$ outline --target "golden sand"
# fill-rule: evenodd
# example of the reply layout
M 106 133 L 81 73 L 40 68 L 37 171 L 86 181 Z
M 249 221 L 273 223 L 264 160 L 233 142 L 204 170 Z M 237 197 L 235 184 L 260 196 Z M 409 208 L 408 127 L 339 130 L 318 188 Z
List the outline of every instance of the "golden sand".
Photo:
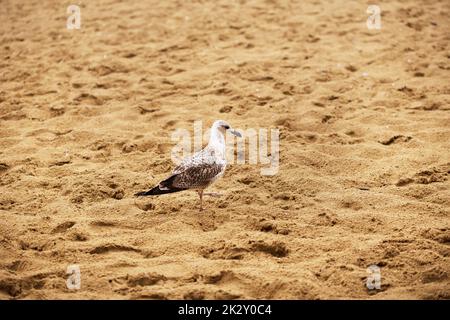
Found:
M 0 299 L 212 299 L 316 299 L 343 298 L 376 299 L 450 299 L 450 47 L 450 1 L 391 1 L 381 3 L 381 30 L 368 30 L 366 8 L 372 1 L 140 1 L 97 0 L 81 2 L 81 29 L 66 30 L 67 3 L 56 1 L 4 1 L 0 5 Z M 224 193 L 222 198 L 205 198 L 205 211 L 198 213 L 198 197 L 193 191 L 141 199 L 132 194 L 150 188 L 173 170 L 171 133 L 180 128 L 193 131 L 193 121 L 203 120 L 205 130 L 215 119 L 225 119 L 236 128 L 279 128 L 281 136 L 279 173 L 274 176 L 261 176 L 259 165 L 231 164 L 222 179 L 210 190 Z M 81 268 L 81 290 L 69 290 L 66 286 L 66 267 L 75 264 Z M 373 264 L 381 268 L 381 289 L 366 288 L 367 268 Z

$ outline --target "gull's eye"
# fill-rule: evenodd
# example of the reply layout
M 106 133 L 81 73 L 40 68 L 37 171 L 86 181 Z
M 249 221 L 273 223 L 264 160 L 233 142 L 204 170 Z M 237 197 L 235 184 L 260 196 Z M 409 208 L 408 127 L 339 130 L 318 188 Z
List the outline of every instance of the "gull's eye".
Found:
M 230 126 L 226 125 L 223 126 L 226 130 L 230 129 Z

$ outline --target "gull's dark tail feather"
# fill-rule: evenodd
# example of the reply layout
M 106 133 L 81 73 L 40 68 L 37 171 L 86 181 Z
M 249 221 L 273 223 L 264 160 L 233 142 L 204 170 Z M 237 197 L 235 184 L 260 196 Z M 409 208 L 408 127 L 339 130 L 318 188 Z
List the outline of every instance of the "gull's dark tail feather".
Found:
M 175 188 L 173 189 L 161 190 L 159 186 L 157 186 L 147 191 L 139 192 L 134 195 L 137 196 L 142 196 L 159 195 L 164 194 L 177 192 L 185 190 L 186 189 L 181 189 Z
M 177 175 L 175 175 L 163 181 L 158 185 L 151 189 L 147 191 L 141 192 L 136 193 L 135 196 L 145 196 L 158 195 L 177 192 L 185 190 L 187 189 L 182 188 L 178 188 L 173 186 L 173 182 L 176 176 Z

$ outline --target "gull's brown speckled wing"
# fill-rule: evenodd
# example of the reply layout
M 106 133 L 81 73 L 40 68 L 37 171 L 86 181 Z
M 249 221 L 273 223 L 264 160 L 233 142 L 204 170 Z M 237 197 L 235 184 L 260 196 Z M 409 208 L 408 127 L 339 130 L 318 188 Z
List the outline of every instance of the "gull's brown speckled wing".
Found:
M 225 161 L 216 156 L 213 149 L 207 147 L 196 154 L 183 160 L 173 171 L 172 176 L 160 183 L 160 189 L 170 189 L 174 188 L 181 189 L 199 189 L 207 187 L 224 173 L 226 165 Z

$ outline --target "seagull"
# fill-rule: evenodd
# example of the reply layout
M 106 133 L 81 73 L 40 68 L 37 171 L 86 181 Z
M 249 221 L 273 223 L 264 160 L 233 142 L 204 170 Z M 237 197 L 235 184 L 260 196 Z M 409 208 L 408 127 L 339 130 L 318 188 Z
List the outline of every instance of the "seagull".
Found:
M 202 200 L 204 195 L 218 196 L 213 193 L 204 193 L 205 189 L 221 177 L 223 176 L 227 164 L 226 159 L 225 131 L 228 131 L 238 137 L 243 137 L 240 133 L 232 128 L 226 121 L 218 120 L 212 124 L 209 142 L 207 146 L 202 150 L 189 157 L 183 159 L 179 165 L 175 168 L 170 176 L 148 191 L 140 192 L 135 194 L 136 197 L 158 195 L 177 192 L 187 190 L 195 190 L 198 194 L 200 198 L 200 211 L 203 210 Z

